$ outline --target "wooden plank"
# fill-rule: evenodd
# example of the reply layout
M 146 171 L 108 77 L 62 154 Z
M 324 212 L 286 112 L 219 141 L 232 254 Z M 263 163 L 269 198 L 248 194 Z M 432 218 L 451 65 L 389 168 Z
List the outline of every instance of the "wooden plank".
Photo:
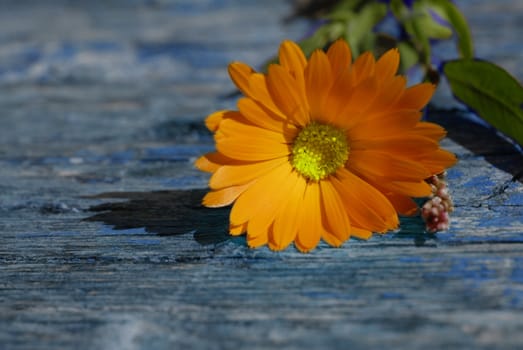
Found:
M 292 248 L 277 254 L 266 249 L 246 249 L 244 239 L 225 236 L 228 209 L 201 209 L 198 204 L 209 178 L 191 166 L 196 156 L 213 148 L 211 136 L 203 130 L 202 117 L 217 108 L 234 107 L 234 98 L 218 99 L 233 88 L 225 73 L 225 63 L 236 58 L 255 64 L 272 55 L 279 40 L 302 35 L 304 23 L 281 27 L 279 14 L 287 13 L 285 2 L 219 2 L 197 1 L 165 2 L 115 1 L 106 3 L 55 1 L 11 3 L 0 12 L 0 187 L 0 349 L 169 349 L 176 348 L 207 349 L 251 348 L 255 349 L 382 348 L 516 349 L 523 346 L 523 186 L 520 181 L 521 155 L 486 129 L 465 123 L 463 112 L 431 110 L 428 117 L 447 126 L 450 137 L 443 144 L 458 155 L 461 162 L 448 173 L 456 208 L 449 231 L 435 235 L 423 233 L 420 221 L 404 218 L 401 231 L 363 241 L 352 240 L 337 250 L 323 244 L 311 254 L 301 254 Z M 521 57 L 517 34 L 522 24 L 515 20 L 521 8 L 517 1 L 459 3 L 473 24 L 479 53 L 510 67 L 521 78 Z

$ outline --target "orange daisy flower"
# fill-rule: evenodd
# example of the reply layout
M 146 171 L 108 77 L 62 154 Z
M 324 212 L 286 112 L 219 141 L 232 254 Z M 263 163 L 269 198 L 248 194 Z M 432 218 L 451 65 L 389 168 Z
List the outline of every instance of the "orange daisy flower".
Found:
M 408 215 L 417 212 L 417 205 L 411 198 L 431 195 L 431 187 L 424 179 L 442 172 L 456 162 L 455 155 L 439 148 L 439 140 L 445 136 L 445 130 L 434 124 L 420 121 L 422 108 L 429 102 L 435 87 L 426 83 L 407 88 L 405 77 L 396 75 L 400 59 L 397 49 L 389 50 L 377 62 L 371 53 L 365 53 L 352 62 L 350 49 L 345 41 L 339 39 L 325 52 L 317 49 L 307 61 L 299 46 L 290 41 L 283 41 L 279 51 L 279 64 L 270 64 L 267 74 L 258 73 L 244 63 L 234 62 L 228 68 L 233 81 L 245 96 L 238 101 L 238 111 L 218 111 L 207 117 L 206 126 L 213 132 L 217 151 L 199 158 L 195 164 L 199 169 L 213 173 L 209 182 L 211 190 L 203 199 L 204 206 L 217 207 L 233 204 L 230 216 L 230 233 L 235 236 L 247 232 L 247 242 L 250 247 L 268 246 L 275 251 L 285 249 L 292 241 L 300 251 L 306 252 L 316 247 L 321 238 L 332 246 L 339 246 L 352 236 L 367 240 L 373 232 L 384 233 L 399 226 L 398 213 Z

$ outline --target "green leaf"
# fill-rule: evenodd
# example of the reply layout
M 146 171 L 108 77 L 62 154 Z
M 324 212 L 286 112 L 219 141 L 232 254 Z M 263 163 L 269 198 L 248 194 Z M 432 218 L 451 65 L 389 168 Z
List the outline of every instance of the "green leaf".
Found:
M 409 11 L 407 7 L 403 2 L 402 0 L 391 0 L 390 3 L 390 8 L 393 14 L 399 22 L 403 22 L 404 18 L 408 16 Z
M 447 0 L 426 0 L 432 6 L 434 11 L 450 23 L 456 33 L 458 41 L 457 40 L 458 49 L 462 58 L 469 59 L 473 58 L 474 54 L 473 43 L 469 27 L 464 17 L 457 7 L 451 2 Z
M 416 2 L 414 5 L 414 10 L 415 16 L 413 16 L 413 20 L 417 22 L 422 29 L 425 35 L 430 38 L 437 39 L 446 39 L 452 37 L 452 30 L 447 26 L 441 24 L 436 21 L 433 16 L 431 12 L 433 12 L 440 15 L 439 11 L 435 8 L 424 2 Z
M 521 84 L 503 69 L 489 62 L 477 60 L 455 60 L 445 63 L 443 70 L 450 84 L 451 89 L 455 97 L 477 112 L 477 114 L 493 126 L 523 146 L 523 88 Z
M 376 3 L 372 2 L 370 3 L 366 3 L 365 6 L 360 9 L 360 11 L 349 18 L 346 23 L 346 34 L 345 36 L 350 45 L 354 55 L 355 56 L 359 55 L 360 51 L 369 49 L 365 43 L 372 42 L 368 40 L 370 35 L 374 35 L 372 31 L 375 25 L 385 17 L 387 13 L 387 5 L 382 3 Z
M 298 43 L 304 52 L 305 56 L 309 56 L 313 51 L 317 49 L 322 49 L 330 43 L 342 36 L 345 28 L 344 24 L 339 21 L 331 21 L 321 26 L 321 27 L 311 36 L 303 40 Z
M 410 68 L 416 64 L 417 64 L 419 59 L 418 55 L 416 51 L 412 46 L 412 45 L 404 41 L 400 41 L 397 46 L 399 50 L 400 54 L 400 62 L 402 71 L 405 72 Z
M 426 23 L 424 23 L 428 15 L 420 9 L 420 5 L 416 2 L 413 4 L 415 5 L 413 9 L 408 8 L 403 2 L 402 0 L 391 0 L 390 5 L 391 10 L 397 20 L 400 24 L 410 36 L 410 39 L 414 48 L 419 56 L 419 61 L 425 65 L 430 67 L 430 55 L 431 51 L 429 35 L 426 32 Z

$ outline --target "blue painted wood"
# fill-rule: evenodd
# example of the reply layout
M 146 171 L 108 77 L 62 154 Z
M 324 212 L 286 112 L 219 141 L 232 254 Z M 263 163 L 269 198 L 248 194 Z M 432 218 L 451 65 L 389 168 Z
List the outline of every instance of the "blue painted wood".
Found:
M 444 94 L 437 98 L 428 118 L 448 126 L 451 136 L 443 144 L 458 155 L 461 162 L 448 173 L 456 207 L 450 231 L 435 235 L 423 234 L 420 221 L 404 219 L 402 231 L 375 237 L 366 242 L 352 240 L 338 250 L 323 245 L 307 256 L 290 249 L 276 254 L 267 249 L 249 250 L 242 239 L 223 239 L 227 209 L 203 211 L 195 207 L 209 178 L 192 167 L 193 159 L 214 147 L 202 124 L 204 116 L 215 109 L 234 107 L 235 97 L 223 98 L 234 89 L 226 74 L 226 62 L 239 59 L 256 66 L 272 55 L 282 38 L 298 39 L 308 26 L 300 21 L 284 27 L 279 20 L 290 10 L 282 1 L 145 1 L 77 2 L 50 0 L 0 3 L 0 349 L 173 349 L 283 348 L 288 349 L 400 348 L 405 349 L 432 348 L 516 349 L 523 346 L 523 185 L 514 179 L 521 170 L 521 156 L 490 132 L 464 123 L 465 112 L 448 111 Z M 457 1 L 471 22 L 479 55 L 501 64 L 522 79 L 521 8 L 519 1 Z

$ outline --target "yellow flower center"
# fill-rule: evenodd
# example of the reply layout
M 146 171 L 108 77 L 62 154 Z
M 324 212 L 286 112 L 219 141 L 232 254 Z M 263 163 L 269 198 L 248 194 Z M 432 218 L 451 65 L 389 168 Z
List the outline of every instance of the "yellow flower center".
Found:
M 347 161 L 349 153 L 349 148 L 344 131 L 330 125 L 312 122 L 300 131 L 292 146 L 291 157 L 291 164 L 298 172 L 309 180 L 318 181 L 332 174 Z

